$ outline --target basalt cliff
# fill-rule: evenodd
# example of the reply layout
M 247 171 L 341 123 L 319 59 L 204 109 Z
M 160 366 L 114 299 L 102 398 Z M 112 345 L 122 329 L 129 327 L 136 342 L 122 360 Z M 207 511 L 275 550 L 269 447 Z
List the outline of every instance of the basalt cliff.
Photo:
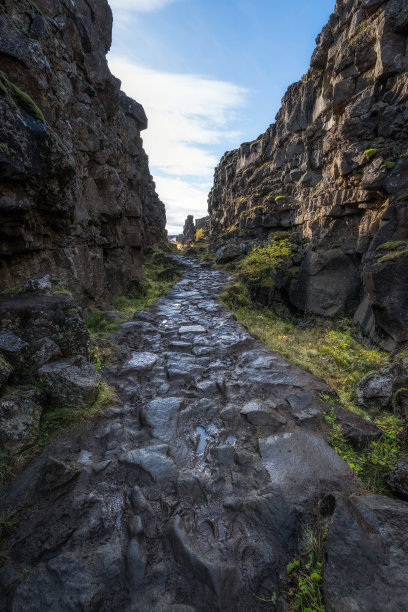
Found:
M 215 172 L 215 183 L 209 197 L 209 210 L 212 236 L 220 240 L 232 242 L 231 254 L 236 255 L 246 249 L 239 244 L 246 239 L 270 239 L 274 236 L 290 236 L 295 247 L 286 278 L 274 295 L 276 299 L 284 299 L 294 309 L 328 317 L 354 316 L 365 334 L 389 349 L 403 347 L 408 341 L 408 85 L 407 66 L 408 2 L 404 0 L 338 0 L 328 23 L 319 35 L 308 72 L 286 92 L 275 122 L 257 139 L 225 154 Z
M 65 281 L 70 291 L 81 304 L 89 307 L 109 304 L 113 296 L 126 289 L 130 280 L 141 273 L 142 248 L 165 237 L 165 210 L 156 193 L 139 133 L 147 127 L 147 120 L 143 107 L 120 91 L 120 81 L 110 73 L 105 56 L 111 45 L 112 13 L 106 0 L 8 0 L 3 0 L 0 10 L 0 290 L 8 290 L 46 272 Z

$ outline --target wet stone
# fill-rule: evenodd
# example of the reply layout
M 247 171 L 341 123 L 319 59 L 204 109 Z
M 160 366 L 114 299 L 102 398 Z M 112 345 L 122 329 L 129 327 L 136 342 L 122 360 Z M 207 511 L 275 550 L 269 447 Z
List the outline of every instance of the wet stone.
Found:
M 179 328 L 179 333 L 180 335 L 187 334 L 195 334 L 206 333 L 206 328 L 200 325 L 189 325 L 191 326 L 186 325 L 188 326 L 183 326 Z
M 119 462 L 130 467 L 136 467 L 140 468 L 148 474 L 155 482 L 172 481 L 176 480 L 178 475 L 178 471 L 173 461 L 167 456 L 168 446 L 163 444 L 130 451 L 120 456 Z
M 321 404 L 317 402 L 316 398 L 314 394 L 302 391 L 296 393 L 291 395 L 286 398 L 290 406 L 292 415 L 298 422 L 318 422 L 321 416 L 322 408 Z
M 178 415 L 185 401 L 182 397 L 168 397 L 166 398 L 158 398 L 152 401 L 144 407 L 143 414 L 143 421 L 153 429 L 153 436 L 166 442 L 170 441 L 176 434 Z
M 147 352 L 133 352 L 131 358 L 123 365 L 122 370 L 125 373 L 144 371 L 152 369 L 157 362 L 158 358 L 155 354 Z
M 277 412 L 271 408 L 264 402 L 261 400 L 253 400 L 247 403 L 240 411 L 241 414 L 246 417 L 249 423 L 255 426 L 267 426 L 279 428 L 286 424 L 286 419 Z

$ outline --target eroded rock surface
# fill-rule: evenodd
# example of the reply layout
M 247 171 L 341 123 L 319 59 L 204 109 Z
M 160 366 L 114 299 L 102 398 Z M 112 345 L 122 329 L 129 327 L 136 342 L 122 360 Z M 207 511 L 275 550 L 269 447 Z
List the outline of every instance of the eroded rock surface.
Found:
M 382 1 L 337 0 L 333 14 L 317 38 L 310 68 L 300 81 L 290 86 L 284 97 L 275 122 L 259 137 L 224 155 L 215 171 L 214 186 L 209 196 L 210 231 L 220 247 L 219 262 L 241 255 L 234 241 L 237 237 L 264 239 L 273 235 L 293 235 L 294 252 L 285 277 L 271 299 L 279 302 L 283 299 L 301 311 L 330 317 L 355 316 L 364 333 L 391 349 L 408 343 L 408 256 L 407 117 L 408 101 L 407 8 L 405 0 L 386 0 Z M 233 239 L 230 246 L 222 246 L 228 235 Z
M 86 305 L 110 303 L 112 297 L 126 290 L 131 279 L 141 273 L 142 247 L 164 238 L 165 210 L 157 195 L 139 133 L 148 126 L 143 107 L 120 91 L 120 81 L 111 74 L 105 57 L 111 45 L 112 15 L 107 0 L 39 0 L 35 2 L 24 0 L 5 0 L 0 7 L 0 132 L 1 136 L 0 159 L 1 272 L 0 289 L 4 290 L 25 282 L 27 278 L 47 273 L 66 280 L 76 299 Z
M 321 422 L 322 403 L 318 394 L 329 391 L 324 383 L 310 374 L 291 365 L 255 341 L 216 300 L 227 280 L 223 273 L 186 261 L 189 266 L 180 282 L 148 312 L 139 313 L 133 320 L 150 325 L 147 334 L 142 326 L 125 326 L 114 338 L 120 348 L 117 361 L 103 373 L 117 389 L 120 400 L 101 421 L 51 444 L 9 487 L 2 499 L 0 511 L 17 510 L 17 528 L 4 542 L 8 551 L 0 571 L 0 609 L 45 611 L 49 610 L 155 612 L 171 610 L 243 612 L 274 609 L 266 601 L 277 596 L 277 609 L 285 610 L 286 565 L 295 558 L 306 526 L 315 526 L 322 499 L 340 494 L 346 499 L 361 492 L 361 485 L 343 461 L 326 442 Z M 360 518 L 361 529 L 343 518 L 340 501 L 326 504 L 334 518 L 329 533 L 329 555 L 326 592 L 329 604 L 340 594 L 358 606 L 367 590 L 355 581 L 353 573 L 335 573 L 339 557 L 343 569 L 356 560 L 334 536 L 340 528 L 342 542 L 347 537 L 358 547 L 374 546 Z M 391 602 L 398 585 L 398 602 L 403 601 L 402 588 L 408 589 L 407 573 L 400 570 L 394 581 L 388 578 L 385 564 L 368 550 L 373 572 L 379 563 L 378 587 Z M 385 500 L 390 538 L 389 558 L 393 557 L 392 538 L 405 550 L 397 535 L 404 505 Z M 129 359 L 135 359 L 137 368 L 128 368 Z M 391 561 L 395 566 L 403 557 Z

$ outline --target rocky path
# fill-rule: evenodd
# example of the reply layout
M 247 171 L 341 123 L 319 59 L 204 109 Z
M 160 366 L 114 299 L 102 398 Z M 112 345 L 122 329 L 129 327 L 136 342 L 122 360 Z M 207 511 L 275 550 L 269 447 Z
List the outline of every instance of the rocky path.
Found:
M 389 520 L 407 525 L 405 504 L 373 495 L 357 495 L 361 486 L 338 455 L 325 443 L 319 393 L 328 390 L 322 381 L 290 364 L 255 341 L 217 301 L 226 279 L 222 273 L 185 260 L 187 267 L 181 281 L 148 312 L 139 312 L 115 337 L 120 346 L 118 361 L 105 374 L 118 391 L 120 401 L 100 422 L 54 443 L 11 484 L 2 504 L 2 512 L 18 509 L 18 530 L 10 536 L 8 558 L 0 573 L 2 610 L 21 612 L 111 611 L 162 612 L 285 610 L 286 566 L 297 555 L 305 530 L 319 520 L 330 524 L 326 553 L 325 593 L 329 610 L 384 610 L 407 609 L 407 580 L 398 564 L 407 552 L 405 538 L 396 539 Z M 381 588 L 376 593 L 361 572 L 361 564 Z M 347 563 L 354 579 L 343 573 Z M 393 554 L 388 551 L 391 535 Z

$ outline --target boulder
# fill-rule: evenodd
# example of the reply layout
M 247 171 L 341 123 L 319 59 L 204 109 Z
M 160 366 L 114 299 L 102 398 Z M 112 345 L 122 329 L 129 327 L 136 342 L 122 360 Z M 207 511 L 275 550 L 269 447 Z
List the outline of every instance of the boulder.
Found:
M 40 419 L 42 411 L 42 407 L 37 403 L 38 395 L 38 391 L 30 389 L 25 390 L 8 395 L 0 399 L 0 448 L 2 452 L 6 452 L 12 454 L 16 454 L 33 444 L 37 439 L 39 432 Z
M 11 296 L 5 295 L 0 297 L 0 319 L 4 328 L 20 337 L 25 342 L 31 345 L 41 344 L 46 339 L 50 340 L 56 344 L 65 358 L 74 355 L 89 356 L 90 340 L 89 333 L 84 322 L 81 311 L 76 302 L 68 295 L 21 294 Z M 8 342 L 5 335 L 3 342 Z
M 275 410 L 266 403 L 261 400 L 252 400 L 243 406 L 243 407 L 240 411 L 241 415 L 245 416 L 249 423 L 255 426 L 267 426 L 279 429 L 286 423 L 286 420 Z
M 170 397 L 156 399 L 148 403 L 143 409 L 142 416 L 144 423 L 152 428 L 153 436 L 165 442 L 169 441 L 175 436 L 179 412 L 186 401 L 182 398 Z
M 407 373 L 401 365 L 397 364 L 393 365 L 371 373 L 364 377 L 356 386 L 356 393 L 359 403 L 370 409 L 392 409 L 394 395 L 406 387 L 408 387 L 408 380 Z
M 14 596 L 12 608 L 15 612 L 37 612 L 41 610 L 52 610 L 56 612 L 85 610 L 89 611 L 98 609 L 102 601 L 102 586 L 97 583 L 88 569 L 75 558 L 73 554 L 64 552 L 44 563 L 39 564 L 18 587 Z
M 58 345 L 54 341 L 49 338 L 42 338 L 33 343 L 32 347 L 35 352 L 31 355 L 31 360 L 37 367 L 41 367 L 50 361 L 56 360 L 62 357 L 62 353 Z
M 44 387 L 45 392 L 49 401 L 53 404 L 63 407 L 86 407 L 92 404 L 96 399 L 98 394 L 101 377 L 93 365 L 86 361 L 85 357 L 79 356 L 69 359 L 61 360 L 49 363 L 42 367 L 39 371 L 39 375 Z
M 18 336 L 14 333 L 8 330 L 4 329 L 0 331 L 0 350 L 12 364 L 17 364 L 21 359 L 24 354 L 27 350 L 28 344 L 24 341 Z
M 403 456 L 399 459 L 396 466 L 393 471 L 389 473 L 384 476 L 384 480 L 393 492 L 394 494 L 403 499 L 408 500 L 408 457 Z
M 72 481 L 79 473 L 79 470 L 74 468 L 67 464 L 53 457 L 48 457 L 44 463 L 38 484 L 39 491 L 47 493 L 65 485 Z
M 229 262 L 234 260 L 245 254 L 246 250 L 246 245 L 242 243 L 234 242 L 229 242 L 218 249 L 216 253 L 216 262 L 221 264 Z
M 323 589 L 326 612 L 390 612 L 408 609 L 408 575 L 405 562 L 408 554 L 408 545 L 406 535 L 408 528 L 407 504 L 378 495 L 354 495 L 350 496 L 338 496 L 326 539 Z
M 382 434 L 382 430 L 378 428 L 375 424 L 363 418 L 354 412 L 340 408 L 336 408 L 336 414 L 337 420 L 341 425 L 343 434 L 347 441 L 357 450 L 361 450 L 367 446 L 370 442 L 379 438 Z
M 119 461 L 123 464 L 132 467 L 139 468 L 148 474 L 154 482 L 169 482 L 177 480 L 178 472 L 177 468 L 173 460 L 167 456 L 168 448 L 167 444 L 162 444 L 136 450 L 130 451 L 120 456 Z
M 124 373 L 137 372 L 141 372 L 151 370 L 157 362 L 158 358 L 155 354 L 147 352 L 133 352 L 131 358 L 122 366 L 122 370 Z

